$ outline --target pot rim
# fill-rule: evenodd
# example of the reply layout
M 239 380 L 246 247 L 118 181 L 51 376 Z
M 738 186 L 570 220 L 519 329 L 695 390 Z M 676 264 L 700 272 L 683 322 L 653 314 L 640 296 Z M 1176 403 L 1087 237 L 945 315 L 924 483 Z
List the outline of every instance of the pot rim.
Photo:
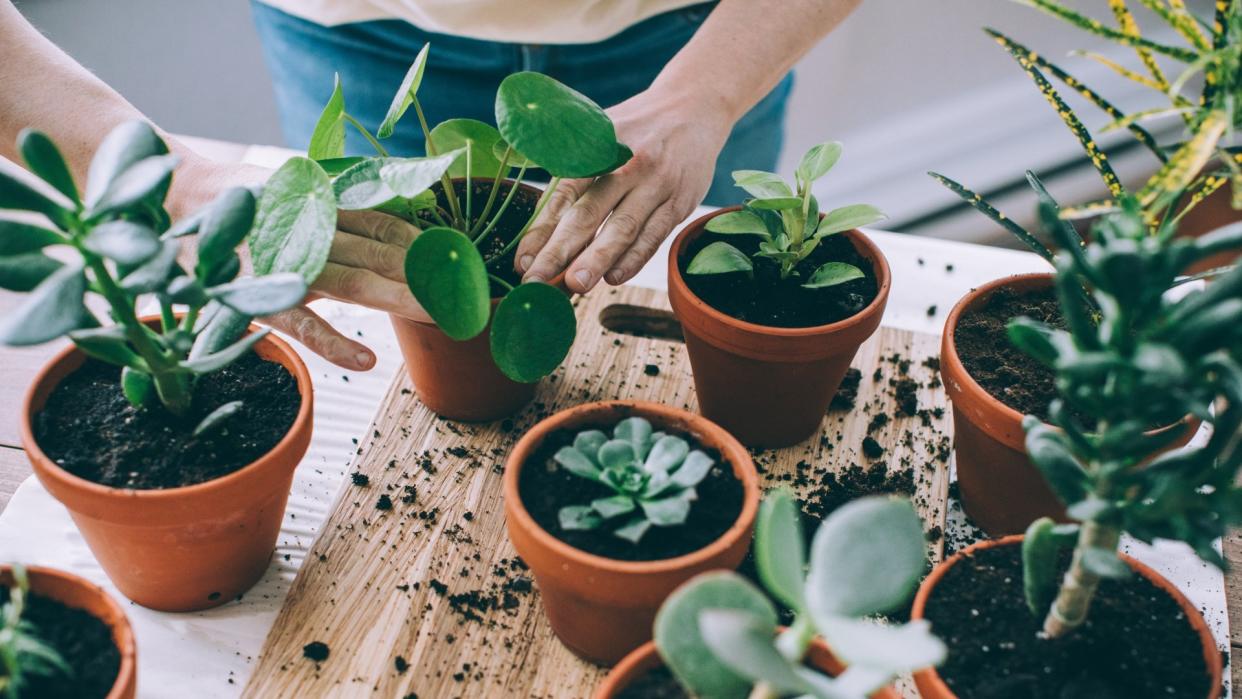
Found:
M 628 400 L 610 400 L 584 403 L 561 410 L 537 423 L 514 445 L 507 459 L 503 479 L 503 495 L 507 504 L 506 513 L 517 521 L 512 524 L 526 530 L 542 545 L 559 556 L 599 570 L 615 574 L 642 575 L 661 574 L 702 564 L 724 552 L 738 539 L 747 534 L 757 514 L 761 491 L 757 472 L 748 451 L 730 433 L 704 417 L 681 409 L 653 402 Z M 672 558 L 643 561 L 623 561 L 593 554 L 574 547 L 552 535 L 536 522 L 527 510 L 520 497 L 519 478 L 527 458 L 546 436 L 578 415 L 623 410 L 649 418 L 654 422 L 665 422 L 675 418 L 688 424 L 698 435 L 717 433 L 722 457 L 734 467 L 736 478 L 741 482 L 744 493 L 742 507 L 736 519 L 720 536 L 697 550 Z
M 53 368 L 81 357 L 85 362 L 86 356 L 72 342 L 58 352 L 42 366 L 24 394 L 19 425 L 21 443 L 35 469 L 64 487 L 101 498 L 124 498 L 126 502 L 172 502 L 181 498 L 206 496 L 215 491 L 226 488 L 247 475 L 277 459 L 278 455 L 293 448 L 299 434 L 313 418 L 313 385 L 308 368 L 294 349 L 284 340 L 270 332 L 251 349 L 252 352 L 265 345 L 270 347 L 282 361 L 277 361 L 293 376 L 300 395 L 299 408 L 292 425 L 275 445 L 260 457 L 235 471 L 202 483 L 163 489 L 132 489 L 111 487 L 82 478 L 67 471 L 44 453 L 34 437 L 32 425 L 36 395 Z M 148 316 L 141 319 L 145 324 L 157 320 L 159 316 Z M 258 326 L 251 323 L 250 332 L 258 331 Z
M 856 325 L 886 303 L 892 280 L 891 270 L 886 258 L 872 240 L 857 228 L 842 232 L 860 253 L 872 253 L 868 257 L 877 280 L 877 291 L 875 296 L 865 307 L 848 317 L 832 323 L 814 326 L 792 328 L 762 325 L 741 320 L 716 309 L 693 293 L 685 282 L 679 267 L 679 260 L 691 239 L 701 234 L 708 220 L 729 212 L 741 210 L 740 204 L 717 209 L 703 215 L 684 226 L 671 245 L 668 258 L 668 270 L 670 283 L 701 313 L 716 322 L 737 328 L 744 331 L 778 337 L 795 338 L 815 336 L 834 332 Z
M 1215 639 L 1197 607 L 1173 584 L 1149 566 L 1125 553 L 1118 551 L 1118 556 L 1137 574 L 1145 578 L 1175 601 L 1199 638 L 1207 671 L 1211 681 L 1207 699 L 1220 699 L 1223 665 Z M 1024 538 L 1024 534 L 1014 534 L 995 539 L 988 539 L 976 542 L 936 565 L 932 571 L 922 582 L 916 594 L 911 612 L 911 620 L 924 619 L 924 614 L 932 591 L 943 578 L 951 567 L 967 556 L 981 550 L 1002 546 L 1020 545 Z M 939 674 L 935 667 L 918 670 L 913 673 L 916 679 L 934 686 L 937 697 L 957 697 Z
M 85 595 L 99 600 L 112 618 L 111 622 L 88 610 L 83 610 L 107 625 L 112 633 L 112 639 L 121 657 L 116 677 L 105 699 L 119 699 L 136 672 L 136 643 L 132 627 L 122 607 L 100 586 L 76 574 L 46 566 L 30 565 L 24 566 L 29 577 L 30 591 L 52 599 L 66 606 L 73 606 L 56 596 L 39 589 L 39 580 L 55 579 L 83 591 Z M 9 564 L 0 564 L 0 576 L 10 576 L 14 567 Z

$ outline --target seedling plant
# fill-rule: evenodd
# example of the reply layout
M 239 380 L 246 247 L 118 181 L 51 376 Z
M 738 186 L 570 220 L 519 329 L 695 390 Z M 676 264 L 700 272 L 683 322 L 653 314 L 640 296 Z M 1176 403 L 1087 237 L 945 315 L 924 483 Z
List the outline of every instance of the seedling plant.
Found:
M 612 531 L 614 535 L 637 544 L 652 526 L 669 527 L 684 524 L 697 497 L 695 487 L 707 476 L 714 464 L 713 459 L 700 449 L 691 450 L 685 439 L 655 431 L 649 421 L 640 417 L 629 417 L 614 426 L 612 439 L 600 430 L 585 430 L 576 435 L 572 446 L 562 447 L 554 456 L 554 460 L 572 474 L 601 484 L 613 490 L 615 495 L 593 500 L 590 504 L 565 506 L 558 512 L 559 524 L 565 530 L 594 530 L 624 517 L 629 521 Z
M 25 568 L 14 564 L 12 571 L 15 583 L 9 589 L 9 599 L 0 610 L 0 691 L 6 699 L 20 699 L 27 684 L 34 677 L 60 677 L 72 675 L 73 670 L 56 650 L 40 638 L 37 629 L 23 617 L 29 592 L 29 583 Z
M 811 544 L 808 562 L 797 502 L 786 490 L 771 492 L 760 506 L 753 546 L 759 577 L 770 596 L 796 613 L 790 628 L 777 632 L 777 612 L 769 596 L 733 571 L 701 574 L 674 592 L 662 606 L 655 621 L 655 639 L 661 658 L 690 695 L 723 699 L 772 699 L 789 696 L 823 699 L 860 699 L 891 682 L 900 673 L 939 664 L 947 651 L 924 619 L 892 626 L 867 617 L 896 609 L 909 599 L 925 569 L 925 543 L 921 522 L 908 500 L 877 496 L 861 498 L 839 508 L 822 523 Z M 802 665 L 810 643 L 817 635 L 823 637 L 848 668 L 837 677 L 829 677 Z
M 334 177 L 333 188 L 341 210 L 381 210 L 417 225 L 424 230 L 407 251 L 405 270 L 409 289 L 438 326 L 450 337 L 461 342 L 482 334 L 491 320 L 490 349 L 499 368 L 513 380 L 530 383 L 552 372 L 567 355 L 577 327 L 572 307 L 564 293 L 545 283 L 531 282 L 515 285 L 506 280 L 504 266 L 562 178 L 588 178 L 606 174 L 626 163 L 633 153 L 617 140 L 613 123 L 600 107 L 583 95 L 543 74 L 522 71 L 504 79 L 495 100 L 496 127 L 474 119 L 455 118 L 430 127 L 418 97 L 430 46 L 426 44 L 415 60 L 396 94 L 385 119 L 374 134 L 347 112 L 339 78 L 311 139 L 308 155 Z M 552 179 L 521 229 L 502 245 L 493 240 L 525 177 L 536 167 L 548 173 Z M 427 144 L 424 157 L 393 157 L 382 144 L 411 106 Z M 374 157 L 344 157 L 345 127 L 357 129 L 377 151 Z M 476 200 L 474 183 L 490 182 L 484 201 Z M 493 286 L 503 298 L 492 314 Z M 461 193 L 455 188 L 453 178 L 466 178 Z
M 821 219 L 818 201 L 812 192 L 813 183 L 826 175 L 842 156 L 842 145 L 838 142 L 827 142 L 813 147 L 805 154 L 795 172 L 795 180 L 793 188 L 777 174 L 753 170 L 739 170 L 732 173 L 736 185 L 751 195 L 740 210 L 722 214 L 709 220 L 705 226 L 708 231 L 723 235 L 753 235 L 761 239 L 756 252 L 750 256 L 726 241 L 714 241 L 699 251 L 686 267 L 686 274 L 709 275 L 743 272 L 752 276 L 757 260 L 766 260 L 779 266 L 779 279 L 800 278 L 805 273 L 799 266 L 824 239 L 836 234 L 883 220 L 886 216 L 873 206 L 862 204 L 849 205 L 829 211 Z M 837 261 L 828 261 L 803 278 L 800 286 L 810 289 L 826 288 L 864 277 L 865 273 L 854 265 Z

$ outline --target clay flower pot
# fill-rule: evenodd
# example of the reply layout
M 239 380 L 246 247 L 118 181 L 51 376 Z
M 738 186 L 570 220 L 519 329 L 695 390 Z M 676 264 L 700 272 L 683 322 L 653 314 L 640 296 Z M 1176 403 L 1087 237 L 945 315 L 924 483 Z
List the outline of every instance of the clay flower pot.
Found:
M 120 606 L 100 587 L 78 576 L 66 572 L 39 566 L 27 566 L 26 570 L 31 592 L 53 600 L 67 607 L 81 609 L 98 619 L 111 629 L 113 641 L 120 654 L 120 666 L 114 683 L 106 699 L 133 699 L 136 691 L 136 646 L 134 636 L 127 618 Z M 8 587 L 15 584 L 11 566 L 0 566 L 0 585 Z
M 955 305 L 947 317 L 941 342 L 941 376 L 952 406 L 957 477 L 962 505 L 969 516 L 992 537 L 1024 532 L 1031 522 L 1043 516 L 1066 522 L 1065 508 L 1025 452 L 1025 432 L 1022 426 L 1023 415 L 991 395 L 968 374 L 957 352 L 955 338 L 958 323 L 962 316 L 981 306 L 999 289 L 1008 288 L 1020 293 L 1051 289 L 1054 277 L 1046 272 L 1010 276 L 992 281 L 969 292 Z M 1184 436 L 1170 449 L 1185 445 L 1198 429 L 1198 420 L 1188 419 L 1169 426 L 1163 430 L 1184 430 Z
M 783 447 L 798 443 L 815 434 L 858 348 L 878 329 L 889 295 L 891 276 L 887 260 L 873 242 L 857 229 L 842 233 L 872 265 L 879 291 L 869 305 L 853 316 L 831 324 L 802 328 L 769 327 L 739 320 L 713 308 L 690 291 L 679 268 L 690 243 L 704 233 L 707 220 L 740 207 L 730 207 L 707 214 L 686 226 L 672 244 L 668 262 L 668 287 L 671 306 L 682 325 L 701 412 L 750 447 Z
M 1125 554 L 1119 553 L 1119 557 L 1135 572 L 1169 595 L 1178 605 L 1200 639 L 1204 660 L 1210 676 L 1208 699 L 1218 699 L 1221 695 L 1222 660 L 1211 632 L 1197 607 L 1188 600 L 1174 585 L 1148 566 Z M 921 584 L 914 600 L 911 619 L 923 619 L 928 601 L 935 587 L 944 577 L 950 568 L 967 556 L 981 550 L 999 546 L 1018 546 L 1023 540 L 1023 535 L 1010 535 L 1002 538 L 977 542 L 937 565 Z M 922 699 L 957 699 L 957 695 L 948 687 L 935 668 L 927 668 L 913 673 L 916 686 Z
M 31 423 L 57 384 L 83 364 L 86 356 L 70 345 L 42 367 L 25 396 L 20 425 L 22 444 L 41 483 L 69 512 L 94 555 L 118 589 L 136 603 L 161 611 L 194 611 L 218 606 L 236 598 L 261 578 L 275 548 L 294 471 L 311 443 L 313 387 L 306 367 L 288 343 L 269 334 L 253 348 L 261 358 L 281 364 L 294 378 L 302 398 L 293 426 L 271 451 L 252 463 L 223 477 L 190 486 L 157 490 L 117 489 L 82 479 L 61 468 L 41 450 L 34 437 Z
M 493 360 L 490 345 L 491 324 L 475 338 L 457 342 L 444 333 L 427 314 L 422 313 L 416 318 L 389 315 L 398 343 L 417 395 L 427 407 L 441 417 L 468 422 L 488 422 L 513 415 L 533 399 L 538 383 L 517 383 L 502 373 Z M 536 200 L 542 191 L 523 182 L 518 196 Z M 563 273 L 548 283 L 563 289 Z M 493 314 L 501 299 L 496 298 L 491 301 Z
M 654 641 L 649 641 L 632 652 L 612 669 L 593 695 L 593 699 L 614 699 L 633 682 L 663 664 Z M 809 646 L 805 661 L 808 666 L 835 677 L 845 670 L 845 666 L 838 660 L 824 641 L 820 638 L 814 638 Z M 871 699 L 900 699 L 901 695 L 890 687 L 885 687 L 869 695 Z
M 548 620 L 559 639 L 576 654 L 595 663 L 612 664 L 652 637 L 653 618 L 666 597 L 681 584 L 702 572 L 737 568 L 749 548 L 760 496 L 757 472 L 747 450 L 726 431 L 701 416 L 660 404 L 632 401 L 612 401 L 585 404 L 561 411 L 535 425 L 515 446 L 507 460 L 504 475 L 504 499 L 507 534 L 517 552 L 530 567 L 540 591 Z M 632 415 L 647 418 L 656 429 L 686 433 L 708 449 L 718 450 L 744 488 L 742 509 L 735 523 L 715 541 L 692 553 L 669 559 L 635 562 L 610 559 L 581 551 L 552 536 L 535 522 L 521 501 L 519 490 L 520 472 L 545 438 L 556 431 L 588 425 L 611 424 Z M 695 507 L 711 506 L 701 500 Z

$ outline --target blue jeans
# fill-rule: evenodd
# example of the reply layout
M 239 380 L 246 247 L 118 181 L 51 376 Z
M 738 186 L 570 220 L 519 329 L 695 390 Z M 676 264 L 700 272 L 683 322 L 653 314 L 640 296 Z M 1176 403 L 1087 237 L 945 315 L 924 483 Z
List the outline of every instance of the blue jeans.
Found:
M 433 43 L 419 96 L 431 125 L 453 117 L 468 117 L 494 124 L 494 96 L 500 82 L 514 71 L 533 70 L 553 76 L 608 108 L 646 89 L 666 63 L 687 43 L 714 5 L 707 3 L 665 13 L 642 22 L 609 39 L 594 44 L 530 45 L 494 42 L 426 32 L 402 20 L 377 20 L 326 28 L 252 0 L 253 13 L 273 83 L 287 146 L 305 150 L 319 115 L 333 88 L 332 73 L 340 74 L 347 111 L 372 130 L 378 128 L 411 61 L 426 42 Z M 775 170 L 783 139 L 783 123 L 793 79 L 791 74 L 737 123 L 717 161 L 713 184 L 704 201 L 712 206 L 736 203 L 745 195 L 733 186 L 731 172 L 737 169 Z M 423 136 L 412 114 L 403 119 L 386 146 L 394 155 L 423 155 Z M 374 151 L 359 133 L 347 128 L 346 153 L 368 154 Z

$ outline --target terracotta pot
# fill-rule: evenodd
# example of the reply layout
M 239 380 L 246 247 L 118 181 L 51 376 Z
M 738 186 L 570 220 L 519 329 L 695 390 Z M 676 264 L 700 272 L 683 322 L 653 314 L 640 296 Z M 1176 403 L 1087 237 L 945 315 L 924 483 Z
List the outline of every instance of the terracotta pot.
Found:
M 516 382 L 504 375 L 493 361 L 490 345 L 490 325 L 477 337 L 464 341 L 454 340 L 441 331 L 428 314 L 420 313 L 419 317 L 409 318 L 394 315 L 390 317 L 402 355 L 419 399 L 436 414 L 446 418 L 469 422 L 488 422 L 513 415 L 533 399 L 538 384 Z M 522 183 L 519 197 L 538 198 L 542 190 Z M 564 290 L 563 273 L 549 283 Z M 501 298 L 492 299 L 493 314 Z
M 651 638 L 655 613 L 668 595 L 685 581 L 705 571 L 737 568 L 749 548 L 760 492 L 757 473 L 748 451 L 724 430 L 702 417 L 664 405 L 633 401 L 612 401 L 585 404 L 561 411 L 535 425 L 516 445 L 506 461 L 504 477 L 505 516 L 508 536 L 517 552 L 530 567 L 538 584 L 549 623 L 560 640 L 576 654 L 595 663 L 611 664 Z M 705 447 L 719 452 L 745 489 L 742 510 L 734 524 L 716 540 L 699 550 L 676 558 L 639 562 L 621 561 L 590 554 L 562 542 L 540 527 L 523 506 L 518 492 L 521 469 L 547 436 L 557 431 L 588 425 L 612 424 L 631 415 L 649 419 L 656 428 L 689 434 Z M 695 507 L 710 506 L 700 501 Z
M 162 490 L 117 489 L 85 480 L 62 469 L 40 450 L 32 432 L 32 421 L 58 383 L 84 363 L 85 356 L 71 345 L 57 354 L 40 371 L 25 396 L 20 428 L 23 446 L 43 487 L 65 506 L 103 569 L 121 592 L 136 603 L 162 611 L 192 611 L 214 607 L 233 600 L 261 578 L 275 547 L 294 472 L 310 444 L 312 429 L 312 382 L 306 367 L 288 343 L 269 334 L 253 350 L 264 359 L 282 364 L 295 379 L 302 399 L 293 426 L 271 451 L 238 471 L 204 483 Z
M 613 668 L 593 695 L 593 699 L 614 699 L 633 682 L 663 664 L 654 641 L 649 641 L 632 652 Z M 845 670 L 844 664 L 839 661 L 821 638 L 814 638 L 808 648 L 805 664 L 829 675 L 835 677 Z M 869 695 L 872 699 L 900 699 L 901 695 L 890 687 L 884 687 Z
M 868 306 L 852 317 L 826 325 L 803 328 L 770 327 L 738 320 L 708 305 L 690 291 L 679 267 L 690 243 L 704 233 L 708 219 L 739 208 L 733 207 L 712 212 L 687 225 L 674 241 L 668 258 L 668 284 L 671 307 L 682 325 L 702 414 L 721 425 L 749 447 L 783 447 L 798 443 L 815 434 L 859 346 L 878 329 L 888 298 L 892 278 L 886 259 L 874 243 L 858 230 L 842 233 L 872 265 L 878 283 L 878 294 Z
M 98 619 L 111 629 L 113 641 L 120 654 L 120 666 L 114 683 L 106 699 L 133 699 L 136 692 L 136 644 L 130 624 L 121 607 L 100 587 L 81 577 L 62 571 L 39 566 L 26 566 L 30 592 L 56 601 L 68 607 L 83 610 Z M 3 564 L 0 568 L 0 585 L 11 588 L 15 583 L 11 566 Z
M 1021 413 L 992 396 L 967 373 L 956 350 L 955 334 L 960 317 L 984 304 L 1001 287 L 1027 293 L 1050 288 L 1054 281 L 1051 274 L 1036 273 L 1011 276 L 993 281 L 971 291 L 956 304 L 947 317 L 941 345 L 941 375 L 952 406 L 957 479 L 963 508 L 971 518 L 992 537 L 1024 532 L 1030 522 L 1044 516 L 1067 522 L 1064 506 L 1049 487 L 1039 470 L 1026 455 Z M 1188 442 L 1198 428 L 1199 420 L 1188 419 L 1162 429 L 1184 431 L 1182 438 L 1169 449 L 1176 448 Z
M 1173 598 L 1200 639 L 1204 660 L 1210 676 L 1208 699 L 1218 699 L 1221 695 L 1222 673 L 1222 660 L 1211 632 L 1197 607 L 1186 598 L 1174 585 L 1148 566 L 1125 554 L 1118 555 L 1136 573 L 1145 578 Z M 931 573 L 921 584 L 914 600 L 911 619 L 923 619 L 932 592 L 952 566 L 958 563 L 961 559 L 978 551 L 999 546 L 1020 545 L 1024 537 L 1020 535 L 1010 535 L 1002 538 L 978 542 L 957 553 L 935 567 Z M 952 692 L 934 667 L 912 673 L 922 699 L 956 699 L 957 695 Z

